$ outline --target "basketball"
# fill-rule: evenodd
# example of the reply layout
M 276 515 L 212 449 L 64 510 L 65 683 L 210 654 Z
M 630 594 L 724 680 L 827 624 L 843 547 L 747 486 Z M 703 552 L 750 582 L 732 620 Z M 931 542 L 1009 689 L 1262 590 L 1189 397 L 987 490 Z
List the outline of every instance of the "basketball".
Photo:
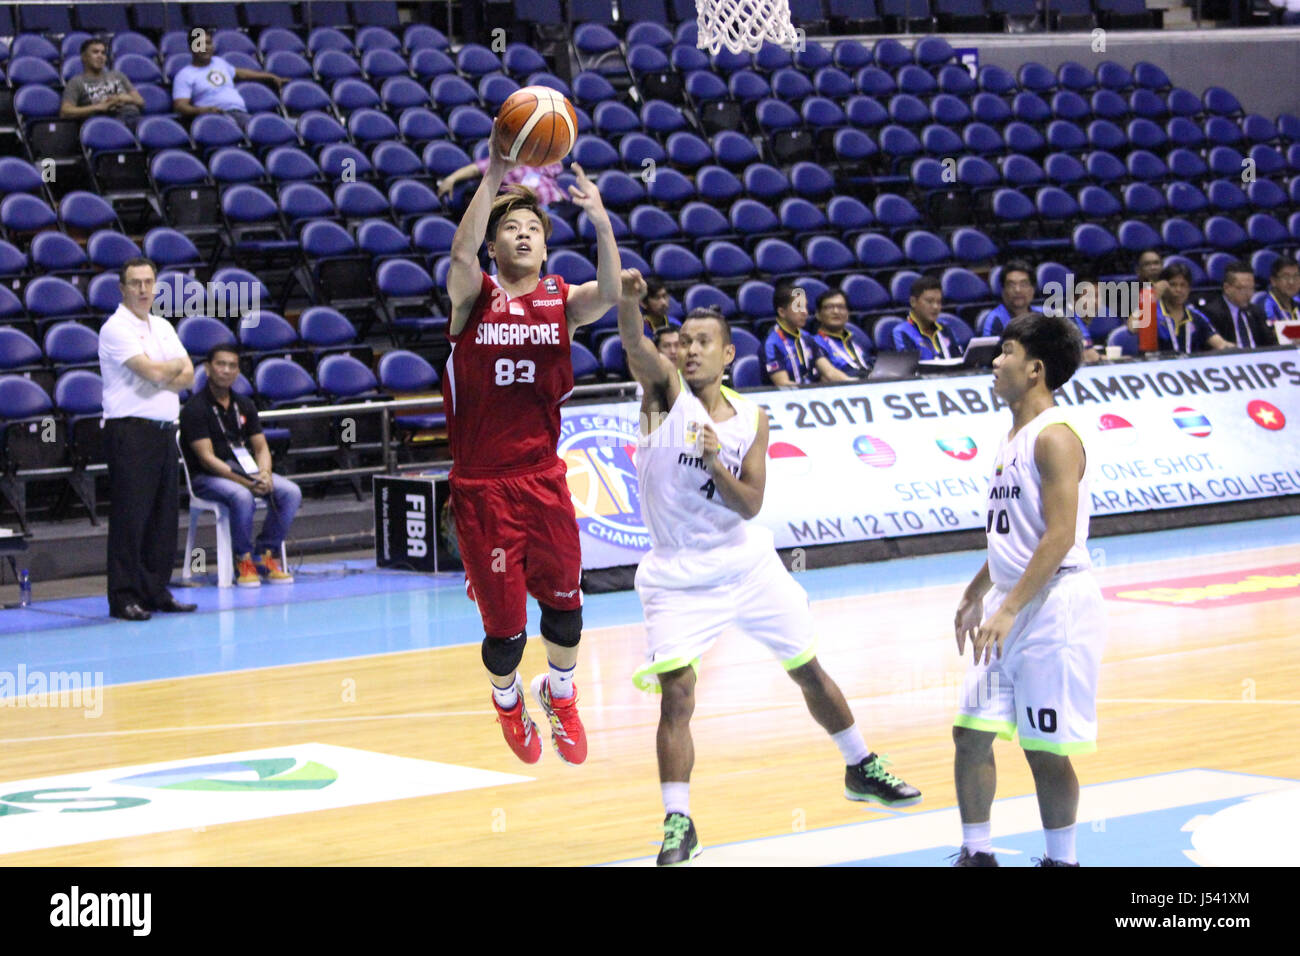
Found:
M 503 104 L 497 116 L 497 132 L 499 149 L 509 158 L 527 166 L 542 167 L 559 161 L 571 151 L 577 136 L 577 117 L 573 106 L 561 93 L 547 87 L 529 86 L 516 91 Z

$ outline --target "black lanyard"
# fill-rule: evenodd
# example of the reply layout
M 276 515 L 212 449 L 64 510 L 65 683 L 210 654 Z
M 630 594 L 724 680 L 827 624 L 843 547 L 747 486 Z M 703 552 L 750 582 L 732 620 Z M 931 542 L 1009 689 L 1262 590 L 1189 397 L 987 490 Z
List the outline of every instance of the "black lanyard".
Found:
M 777 323 L 776 330 L 781 340 L 783 349 L 791 366 L 792 372 L 801 383 L 805 377 L 810 377 L 810 370 L 807 365 L 800 335 L 795 336 L 794 352 L 792 351 L 787 340 L 788 333 Z
M 941 335 L 943 328 L 936 322 L 935 331 L 932 335 L 928 335 L 920 329 L 919 325 L 915 320 L 914 313 L 909 312 L 908 321 L 919 333 L 930 341 L 933 350 L 936 354 L 936 357 L 949 358 L 948 351 L 942 340 Z

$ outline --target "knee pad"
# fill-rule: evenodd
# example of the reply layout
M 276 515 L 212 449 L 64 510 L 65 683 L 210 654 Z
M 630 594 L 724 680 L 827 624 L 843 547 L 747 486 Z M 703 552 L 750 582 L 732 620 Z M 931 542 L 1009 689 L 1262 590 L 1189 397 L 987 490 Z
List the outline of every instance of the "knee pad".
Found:
M 542 604 L 541 611 L 541 632 L 545 639 L 559 646 L 566 647 L 576 647 L 580 641 L 582 628 L 582 612 L 581 607 L 571 610 L 558 610 Z
M 485 637 L 482 643 L 482 659 L 485 666 L 491 674 L 501 677 L 508 676 L 516 670 L 522 658 L 526 642 L 526 631 L 521 632 L 509 638 Z

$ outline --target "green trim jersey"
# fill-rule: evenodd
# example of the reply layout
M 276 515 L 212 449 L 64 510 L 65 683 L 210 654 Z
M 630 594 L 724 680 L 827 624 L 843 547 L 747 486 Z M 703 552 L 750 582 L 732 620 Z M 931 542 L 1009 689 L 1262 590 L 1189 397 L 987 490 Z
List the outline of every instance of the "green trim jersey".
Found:
M 713 421 L 707 410 L 683 379 L 678 397 L 669 411 L 647 435 L 644 421 L 635 456 L 642 514 L 656 552 L 673 552 L 681 550 L 706 551 L 744 544 L 748 539 L 745 520 L 725 504 L 696 448 L 701 427 L 710 424 L 720 440 L 719 459 L 733 475 L 739 476 L 743 459 L 755 441 L 761 408 L 726 386 L 722 390 L 725 398 L 737 414 L 723 421 Z
M 998 452 L 988 494 L 986 525 L 990 578 L 997 587 L 1007 589 L 1013 588 L 1025 571 L 1046 530 L 1042 501 L 1042 481 L 1035 459 L 1035 444 L 1043 429 L 1054 424 L 1063 424 L 1079 434 L 1066 420 L 1062 408 L 1054 405 L 1045 410 L 1027 424 L 1012 439 L 1004 437 Z M 1063 570 L 1091 568 L 1087 542 L 1090 512 L 1087 467 L 1079 486 L 1075 541 L 1060 565 Z

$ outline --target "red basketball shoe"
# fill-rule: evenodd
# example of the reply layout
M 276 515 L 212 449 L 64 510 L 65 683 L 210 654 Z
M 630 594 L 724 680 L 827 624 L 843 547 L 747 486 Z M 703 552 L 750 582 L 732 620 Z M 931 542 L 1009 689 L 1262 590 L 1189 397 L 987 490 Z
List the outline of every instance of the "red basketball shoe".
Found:
M 565 699 L 552 699 L 549 690 L 549 673 L 535 677 L 531 684 L 532 693 L 539 703 L 551 724 L 553 744 L 558 755 L 566 763 L 576 765 L 584 762 L 587 755 L 587 742 L 584 728 L 576 708 L 577 697 L 576 684 L 572 697 Z
M 517 678 L 516 683 L 518 699 L 514 707 L 508 710 L 502 709 L 493 696 L 492 701 L 506 741 L 510 748 L 521 761 L 528 764 L 537 763 L 541 755 L 541 745 L 536 726 L 525 710 L 522 681 Z

